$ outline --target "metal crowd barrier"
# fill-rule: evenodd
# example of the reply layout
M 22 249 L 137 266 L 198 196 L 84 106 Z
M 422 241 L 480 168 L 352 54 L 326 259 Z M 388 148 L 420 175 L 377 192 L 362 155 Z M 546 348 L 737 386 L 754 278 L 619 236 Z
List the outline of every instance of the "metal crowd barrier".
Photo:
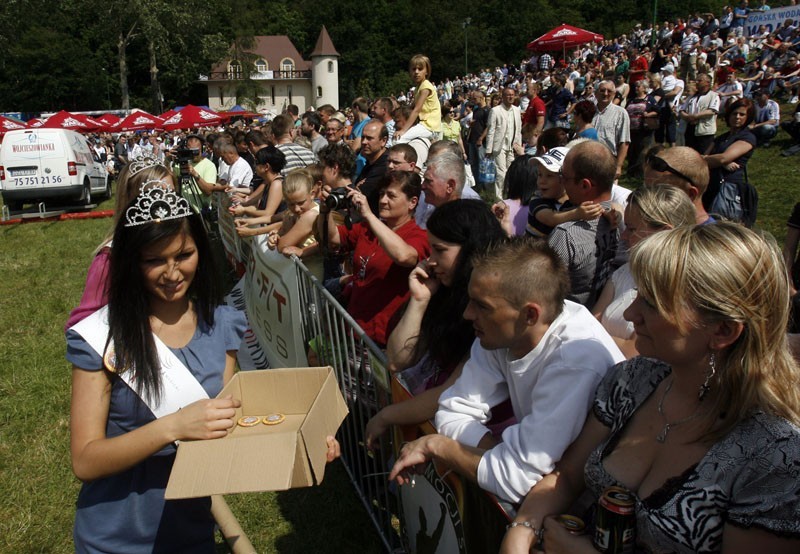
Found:
M 306 343 L 311 345 L 317 359 L 309 361 L 309 365 L 330 365 L 335 369 L 341 389 L 351 412 L 341 427 L 339 436 L 344 466 L 387 551 L 392 552 L 405 552 L 402 537 L 402 512 L 396 487 L 388 482 L 387 477 L 393 458 L 392 432 L 387 432 L 378 442 L 377 448 L 370 452 L 365 445 L 364 431 L 369 420 L 382 408 L 391 403 L 390 381 L 386 367 L 386 357 L 379 347 L 371 340 L 338 302 L 307 269 L 298 258 L 294 257 L 301 303 L 303 335 Z
M 251 328 L 239 352 L 240 367 L 256 368 L 330 365 L 335 371 L 350 412 L 339 431 L 343 465 L 387 552 L 402 553 L 409 551 L 442 552 L 464 554 L 497 551 L 508 517 L 494 499 L 475 485 L 444 469 L 440 472 L 431 463 L 417 479 L 416 487 L 398 487 L 387 480 L 398 442 L 435 432 L 430 423 L 394 428 L 381 437 L 372 451 L 366 449 L 364 433 L 368 421 L 382 408 L 392 403 L 393 392 L 398 402 L 408 398 L 410 393 L 397 380 L 389 377 L 385 355 L 297 257 L 287 258 L 266 248 L 264 237 L 241 240 L 236 232 L 233 219 L 227 211 L 227 199 L 215 198 L 219 213 L 219 235 L 228 260 L 243 278 L 230 293 L 227 301 L 238 308 L 247 310 Z
M 390 379 L 387 372 L 385 355 L 296 256 L 291 257 L 295 270 L 294 275 L 279 268 L 285 266 L 285 257 L 273 252 L 265 256 L 263 238 L 241 240 L 235 229 L 234 219 L 227 210 L 230 201 L 223 195 L 214 195 L 214 204 L 219 213 L 218 226 L 220 238 L 228 260 L 239 274 L 245 272 L 245 277 L 229 296 L 229 301 L 238 307 L 246 306 L 253 334 L 248 338 L 256 340 L 258 335 L 274 337 L 283 331 L 294 333 L 302 330 L 302 341 L 286 340 L 282 343 L 288 353 L 284 358 L 303 359 L 305 353 L 298 353 L 296 343 L 311 345 L 317 357 L 308 362 L 309 366 L 329 365 L 335 369 L 339 384 L 350 411 L 339 432 L 343 464 L 387 551 L 404 553 L 402 515 L 398 491 L 387 480 L 394 450 L 391 431 L 379 440 L 374 452 L 368 451 L 364 443 L 364 431 L 368 420 L 391 401 Z M 266 286 L 267 280 L 281 291 L 287 303 L 282 317 L 260 305 L 271 298 Z M 276 352 L 267 341 L 262 340 L 259 348 L 247 348 L 255 358 L 256 367 L 265 367 L 264 360 Z M 300 330 L 293 324 L 295 311 L 299 311 Z M 294 285 L 292 277 L 296 277 L 298 300 L 294 305 Z M 265 263 L 274 268 L 276 273 L 268 273 Z

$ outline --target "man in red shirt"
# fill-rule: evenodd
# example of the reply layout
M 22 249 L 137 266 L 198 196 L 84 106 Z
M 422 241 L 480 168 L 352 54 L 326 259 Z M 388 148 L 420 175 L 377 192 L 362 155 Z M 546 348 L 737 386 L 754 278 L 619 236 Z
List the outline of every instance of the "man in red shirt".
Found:
M 649 53 L 647 49 L 640 53 L 636 47 L 632 48 L 630 57 L 631 61 L 629 69 L 629 83 L 632 91 L 636 82 L 643 80 L 647 77 L 647 72 L 649 68 Z
M 530 124 L 535 126 L 534 136 L 538 138 L 542 131 L 545 123 L 546 108 L 545 103 L 539 95 L 541 92 L 541 84 L 533 81 L 529 78 L 527 92 L 530 98 L 528 107 L 522 117 L 522 125 L 525 126 Z

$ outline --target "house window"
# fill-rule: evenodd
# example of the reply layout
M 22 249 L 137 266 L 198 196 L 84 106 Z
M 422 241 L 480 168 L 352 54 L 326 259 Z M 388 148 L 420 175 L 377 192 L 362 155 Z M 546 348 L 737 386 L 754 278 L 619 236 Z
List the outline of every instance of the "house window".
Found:
M 294 70 L 295 65 L 292 59 L 288 58 L 284 58 L 281 62 L 281 71 L 286 74 L 286 76 L 290 75 Z
M 239 62 L 234 60 L 230 62 L 228 67 L 229 75 L 231 79 L 240 79 L 242 74 L 242 67 Z
M 268 69 L 268 65 L 266 61 L 262 58 L 263 59 L 258 59 L 255 63 L 256 71 L 262 73 L 267 71 Z
M 323 87 L 319 86 L 317 88 L 317 97 L 320 98 L 322 97 L 322 88 Z
M 332 61 L 328 61 L 328 71 L 329 73 L 333 73 L 334 71 L 334 62 Z M 321 97 L 321 94 L 320 95 Z

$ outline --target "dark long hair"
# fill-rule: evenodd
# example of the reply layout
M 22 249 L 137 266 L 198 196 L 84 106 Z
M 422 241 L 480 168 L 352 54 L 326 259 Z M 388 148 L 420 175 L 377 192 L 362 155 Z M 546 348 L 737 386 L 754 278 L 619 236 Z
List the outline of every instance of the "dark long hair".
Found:
M 213 326 L 215 309 L 221 301 L 221 292 L 213 262 L 209 241 L 200 215 L 194 214 L 188 217 L 129 227 L 125 227 L 126 220 L 122 216 L 115 229 L 110 258 L 109 287 L 109 340 L 113 340 L 116 372 L 132 371 L 137 393 L 158 401 L 161 394 L 160 365 L 149 320 L 150 311 L 149 300 L 150 295 L 145 288 L 141 265 L 141 253 L 144 248 L 183 233 L 193 238 L 197 246 L 198 262 L 196 273 L 187 293 L 193 301 L 199 324 L 202 320 L 208 327 Z
M 528 155 L 524 155 L 516 158 L 508 168 L 504 180 L 504 198 L 515 200 L 520 200 L 521 205 L 528 206 L 537 188 L 538 174 L 538 164 L 531 161 L 532 156 Z
M 462 318 L 468 301 L 467 289 L 472 270 L 471 258 L 474 253 L 483 251 L 493 244 L 504 240 L 506 236 L 499 223 L 485 202 L 478 200 L 459 199 L 443 204 L 434 211 L 427 223 L 427 230 L 438 238 L 461 246 L 456 265 L 453 282 L 449 287 L 443 286 L 433 295 L 423 317 L 413 357 L 417 362 L 426 353 L 441 367 L 451 366 L 466 357 L 475 338 L 471 323 Z

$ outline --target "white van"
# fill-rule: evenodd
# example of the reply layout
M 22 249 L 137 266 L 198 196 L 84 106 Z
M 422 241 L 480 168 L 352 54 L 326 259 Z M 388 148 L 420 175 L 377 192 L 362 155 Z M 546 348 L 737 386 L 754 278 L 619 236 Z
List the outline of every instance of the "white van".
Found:
M 49 200 L 78 201 L 85 206 L 91 204 L 94 195 L 111 197 L 111 178 L 84 136 L 72 130 L 39 128 L 8 131 L 0 147 L 0 189 L 5 204 L 13 211 L 21 209 L 22 204 Z

